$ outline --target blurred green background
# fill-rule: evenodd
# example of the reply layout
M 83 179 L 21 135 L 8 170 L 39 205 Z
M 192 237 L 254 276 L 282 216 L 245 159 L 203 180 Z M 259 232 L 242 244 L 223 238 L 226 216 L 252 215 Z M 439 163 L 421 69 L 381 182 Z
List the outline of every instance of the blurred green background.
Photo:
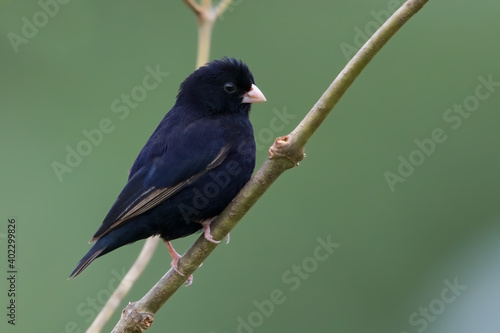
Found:
M 306 147 L 307 158 L 280 178 L 233 231 L 231 244 L 220 246 L 198 271 L 192 287 L 181 289 L 159 312 L 149 332 L 461 332 L 499 332 L 500 281 L 499 136 L 500 74 L 499 1 L 431 1 L 377 54 Z M 1 279 L 1 332 L 84 332 L 115 286 L 117 277 L 133 263 L 144 241 L 120 249 L 96 261 L 77 279 L 67 281 L 67 276 L 89 247 L 88 242 L 126 182 L 127 172 L 144 143 L 172 105 L 180 82 L 195 68 L 197 31 L 195 18 L 181 1 L 73 1 L 48 8 L 53 17 L 41 14 L 43 4 L 54 2 L 0 0 L 0 103 L 1 211 L 0 238 L 2 270 L 7 276 L 7 218 L 17 218 L 17 325 L 7 325 L 7 279 Z M 273 138 L 291 131 L 348 61 L 344 50 L 355 49 L 398 0 L 331 1 L 235 1 L 215 27 L 211 57 L 234 56 L 247 62 L 269 102 L 254 106 L 251 116 L 259 148 L 257 166 L 263 162 Z M 96 129 L 104 118 L 109 118 L 114 127 L 77 165 L 58 179 L 52 165 L 55 161 L 66 164 L 67 146 L 73 148 L 86 139 L 82 131 Z M 112 103 L 141 84 L 149 66 L 170 74 L 126 115 L 113 112 Z M 161 243 L 151 263 L 119 309 L 139 298 L 169 269 L 170 257 Z M 319 239 L 328 240 L 341 245 L 320 262 L 314 256 Z M 192 236 L 173 243 L 183 253 L 197 237 Z M 385 173 L 399 174 L 399 167 L 405 176 L 390 186 Z M 436 129 L 446 136 L 444 143 L 428 143 Z M 23 26 L 35 21 L 40 25 L 36 32 L 24 27 L 30 38 L 23 39 Z M 272 292 L 281 294 L 279 303 L 269 307 Z M 428 156 L 421 152 L 414 140 L 427 143 Z M 419 164 L 412 169 L 401 165 L 401 159 Z M 109 332 L 120 316 L 116 313 L 106 328 Z M 452 110 L 464 104 L 462 116 Z M 494 81 L 486 87 L 478 78 Z M 278 124 L 270 121 L 280 113 Z M 449 284 L 464 286 L 451 290 Z

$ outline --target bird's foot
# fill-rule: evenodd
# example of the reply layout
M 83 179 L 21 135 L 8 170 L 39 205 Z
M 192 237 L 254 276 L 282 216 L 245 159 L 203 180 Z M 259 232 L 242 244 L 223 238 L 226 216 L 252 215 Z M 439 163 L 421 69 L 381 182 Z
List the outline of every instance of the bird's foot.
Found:
M 210 224 L 217 218 L 215 217 L 214 217 L 201 222 L 204 230 L 204 236 L 207 241 L 217 244 L 221 242 L 216 240 L 215 240 L 211 234 L 210 228 Z
M 211 223 L 215 220 L 217 216 L 206 220 L 201 223 L 203 227 L 204 231 L 204 236 L 206 240 L 216 244 L 220 243 L 220 241 L 218 241 L 214 240 L 212 235 L 211 234 L 210 227 Z M 226 238 L 226 244 L 229 244 L 230 240 L 230 233 L 228 233 L 225 238 Z
M 169 241 L 165 241 L 165 243 L 172 258 L 171 266 L 179 275 L 184 276 L 185 276 L 178 268 L 178 264 L 179 260 L 182 256 L 178 254 Z M 187 282 L 186 286 L 190 286 L 193 282 L 193 275 L 190 275 L 187 280 L 186 282 Z

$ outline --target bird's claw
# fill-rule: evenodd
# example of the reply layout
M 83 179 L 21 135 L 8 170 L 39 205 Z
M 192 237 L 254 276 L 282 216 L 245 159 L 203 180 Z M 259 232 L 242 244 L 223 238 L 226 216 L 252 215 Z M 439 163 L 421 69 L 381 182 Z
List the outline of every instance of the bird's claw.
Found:
M 207 241 L 217 244 L 221 242 L 219 241 L 218 241 L 214 239 L 213 238 L 211 234 L 206 235 L 208 234 L 205 232 L 204 236 Z
M 182 276 L 186 276 L 183 273 L 182 274 L 178 268 L 178 262 L 180 257 L 178 258 L 173 258 L 172 263 L 171 261 L 171 266 L 174 270 L 175 271 L 180 275 Z
M 192 285 L 193 281 L 193 275 L 191 275 L 187 278 L 186 283 L 186 287 L 188 287 Z
M 207 241 L 217 244 L 221 242 L 216 240 L 215 240 L 211 234 L 210 225 L 212 222 L 216 217 L 203 221 L 202 224 L 204 231 L 204 236 Z

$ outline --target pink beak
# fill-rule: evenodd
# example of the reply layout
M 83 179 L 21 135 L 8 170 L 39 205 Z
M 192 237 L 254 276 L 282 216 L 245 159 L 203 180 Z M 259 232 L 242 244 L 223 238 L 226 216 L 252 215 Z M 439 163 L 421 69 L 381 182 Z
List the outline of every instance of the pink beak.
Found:
M 256 85 L 252 84 L 250 91 L 249 91 L 243 95 L 243 98 L 242 103 L 254 103 L 265 102 L 266 100 L 265 96 L 263 94 L 260 90 Z

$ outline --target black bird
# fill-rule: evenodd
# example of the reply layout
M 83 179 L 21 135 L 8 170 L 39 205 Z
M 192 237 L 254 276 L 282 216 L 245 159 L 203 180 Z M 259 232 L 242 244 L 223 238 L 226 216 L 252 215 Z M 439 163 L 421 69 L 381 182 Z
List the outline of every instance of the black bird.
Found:
M 233 58 L 224 58 L 209 63 L 193 72 L 180 86 L 175 105 L 165 116 L 142 149 L 130 170 L 128 181 L 90 242 L 96 242 L 71 273 L 70 277 L 76 277 L 95 259 L 117 248 L 157 234 L 166 242 L 173 259 L 172 266 L 176 270 L 179 256 L 171 246 L 169 241 L 195 233 L 203 228 L 207 240 L 215 242 L 210 233 L 210 222 L 222 212 L 250 178 L 255 166 L 255 143 L 252 126 L 249 120 L 250 104 L 267 101 L 255 84 L 253 76 L 248 67 L 242 62 Z

